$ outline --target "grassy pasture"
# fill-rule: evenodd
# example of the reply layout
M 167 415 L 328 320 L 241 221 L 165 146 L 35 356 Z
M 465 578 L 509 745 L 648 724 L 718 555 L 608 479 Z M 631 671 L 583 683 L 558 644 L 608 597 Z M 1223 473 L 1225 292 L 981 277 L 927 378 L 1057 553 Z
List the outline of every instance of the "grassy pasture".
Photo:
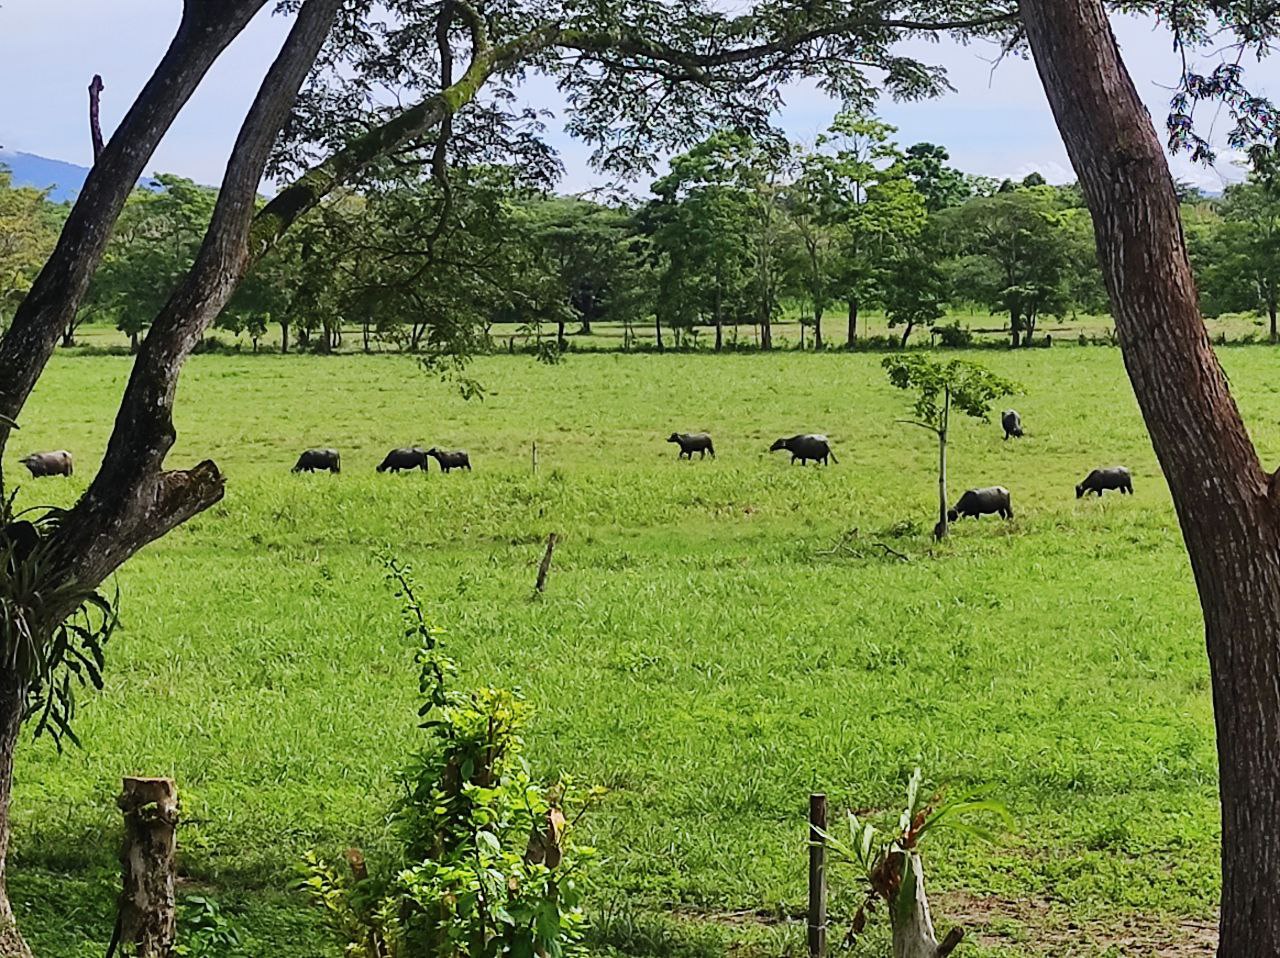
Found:
M 1005 443 L 996 424 L 959 423 L 952 446 L 953 497 L 969 485 L 999 482 L 1012 489 L 1016 521 L 961 523 L 949 544 L 931 547 L 934 448 L 925 432 L 893 423 L 906 409 L 872 355 L 576 356 L 553 368 L 519 357 L 484 358 L 472 369 L 491 395 L 469 403 L 402 357 L 197 356 L 182 383 L 174 464 L 213 456 L 230 478 L 225 502 L 137 557 L 118 576 L 125 623 L 109 651 L 108 688 L 81 701 L 82 752 L 23 743 L 15 799 L 14 900 L 40 955 L 101 955 L 113 916 L 118 777 L 126 773 L 173 774 L 184 793 L 183 866 L 191 886 L 219 900 L 243 931 L 249 956 L 335 956 L 311 910 L 289 889 L 304 851 L 385 846 L 396 770 L 415 744 L 416 679 L 376 554 L 387 548 L 410 562 L 470 681 L 520 686 L 537 709 L 530 745 L 539 768 L 610 786 L 612 795 L 586 825 L 607 859 L 598 890 L 602 938 L 633 953 L 711 955 L 742 941 L 775 955 L 802 932 L 739 914 L 790 915 L 802 908 L 806 793 L 827 789 L 836 807 L 893 808 L 914 764 L 934 783 L 990 787 L 1013 808 L 1018 829 L 994 848 L 946 837 L 928 855 L 941 918 L 978 915 L 984 930 L 971 954 L 1045 951 L 1035 924 L 1076 922 L 1071 954 L 1152 953 L 1115 931 L 1136 925 L 1177 942 L 1214 913 L 1217 823 L 1211 707 L 1196 597 L 1169 500 L 1115 349 L 976 352 L 975 359 L 1020 382 L 1026 440 Z M 79 458 L 76 478 L 25 484 L 22 502 L 68 504 L 85 484 L 103 447 L 129 364 L 121 357 L 60 355 L 40 385 L 4 467 L 11 478 L 26 450 L 69 447 Z M 1222 351 L 1235 394 L 1269 463 L 1280 454 L 1275 352 L 1261 347 Z M 469 448 L 474 474 L 379 476 L 372 470 L 388 447 L 412 442 Z M 841 465 L 802 469 L 764 451 L 773 438 L 805 429 L 829 433 Z M 1120 462 L 1134 469 L 1137 495 L 1076 502 L 1072 488 L 1089 467 Z M 713 432 L 720 459 L 677 464 L 667 433 L 700 427 Z M 297 451 L 321 443 L 342 449 L 342 475 L 291 476 Z M 552 529 L 564 535 L 544 601 L 528 601 L 542 538 Z M 849 914 L 853 881 L 837 872 L 834 914 Z M 530 475 L 530 441 L 538 441 L 541 471 Z M 885 555 L 876 541 L 912 556 L 906 563 Z M 854 551 L 832 547 L 855 528 Z

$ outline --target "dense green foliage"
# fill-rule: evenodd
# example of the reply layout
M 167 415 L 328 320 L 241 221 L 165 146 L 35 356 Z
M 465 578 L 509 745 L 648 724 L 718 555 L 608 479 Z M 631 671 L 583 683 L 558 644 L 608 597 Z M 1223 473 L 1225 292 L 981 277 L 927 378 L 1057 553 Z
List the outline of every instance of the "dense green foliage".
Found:
M 65 209 L 51 201 L 46 193 L 30 188 L 13 186 L 10 171 L 0 163 L 0 329 L 4 326 L 54 247 Z
M 485 686 L 465 692 L 457 687 L 458 668 L 442 646 L 442 630 L 432 625 L 416 595 L 411 570 L 389 558 L 387 574 L 404 606 L 404 636 L 416 640 L 420 694 L 425 698 L 418 712 L 426 740 L 404 772 L 405 794 L 393 812 L 403 848 L 401 859 L 370 869 L 361 852 L 350 850 L 346 868 L 311 857 L 304 887 L 322 912 L 345 958 L 413 958 L 422 954 L 450 958 L 533 957 L 559 958 L 580 942 L 587 917 L 582 906 L 587 866 L 594 853 L 576 842 L 577 822 L 600 793 L 578 789 L 565 777 L 548 788 L 531 776 L 524 752 L 529 709 L 519 693 Z
M 942 147 L 922 142 L 901 150 L 890 125 L 845 112 L 812 147 L 724 130 L 674 158 L 648 200 L 607 203 L 552 195 L 541 180 L 497 164 L 456 170 L 447 184 L 406 178 L 336 195 L 300 223 L 250 276 L 218 323 L 257 350 L 265 338 L 288 350 L 405 349 L 439 365 L 457 366 L 473 355 L 531 341 L 548 357 L 607 324 L 619 328 L 624 349 L 639 343 L 642 329 L 658 347 L 772 345 L 778 323 L 798 320 L 800 346 L 832 346 L 867 337 L 867 317 L 882 313 L 902 346 L 950 313 L 989 313 L 1015 344 L 1042 341 L 1044 318 L 1106 313 L 1107 303 L 1094 252 L 1092 223 L 1075 186 L 1051 187 L 1034 173 L 1021 183 L 989 181 L 952 168 Z M 177 177 L 162 176 L 130 199 L 77 323 L 111 321 L 135 341 L 193 258 L 216 193 Z M 1189 192 L 1183 208 L 1207 315 L 1273 313 L 1280 298 L 1280 188 L 1273 179 L 1258 175 L 1213 199 Z M 0 180 L 0 205 L 27 210 L 30 222 L 55 222 L 60 212 L 37 194 L 9 189 Z M 15 272 L 14 289 L 30 279 L 31 261 Z M 343 332 L 354 327 L 359 339 L 344 347 Z M 836 314 L 847 323 L 837 335 L 829 327 Z
M 1185 922 L 1210 918 L 1217 886 L 1218 807 L 1211 707 L 1198 606 L 1177 526 L 1116 349 L 1051 349 L 967 355 L 1027 389 L 1017 400 L 1028 438 L 1003 443 L 998 425 L 953 420 L 955 488 L 1001 483 L 1013 491 L 1016 521 L 968 523 L 937 547 L 927 539 L 933 518 L 934 439 L 899 423 L 907 405 L 871 355 L 574 355 L 555 368 L 517 357 L 480 358 L 473 369 L 489 397 L 470 404 L 399 356 L 196 356 L 181 388 L 174 462 L 214 456 L 230 477 L 226 501 L 139 556 L 119 574 L 122 624 L 108 649 L 105 691 L 81 699 L 77 728 L 86 748 L 59 756 L 49 741 L 21 749 L 15 795 L 14 900 L 40 954 L 101 956 L 113 917 L 120 774 L 174 774 L 183 792 L 182 867 L 188 888 L 219 903 L 251 955 L 308 958 L 334 953 L 315 909 L 290 886 L 309 850 L 333 860 L 354 843 L 373 861 L 393 861 L 401 840 L 386 813 L 400 793 L 399 774 L 421 742 L 413 645 L 384 589 L 378 551 L 388 546 L 412 564 L 463 672 L 522 692 L 537 708 L 526 731 L 532 774 L 550 781 L 566 770 L 611 792 L 581 826 L 602 857 L 593 934 L 639 953 L 714 953 L 738 939 L 776 956 L 802 933 L 768 918 L 802 907 L 806 793 L 826 789 L 836 809 L 893 809 L 915 764 L 958 792 L 981 786 L 1008 802 L 1018 827 L 992 848 L 940 834 L 928 861 L 940 924 L 969 916 L 984 947 L 1022 954 L 1052 945 L 1104 955 L 1107 934 L 1185 941 Z M 66 504 L 82 489 L 105 442 L 128 358 L 63 354 L 38 388 L 6 470 L 28 449 L 69 447 L 83 466 L 73 479 L 22 483 L 20 502 Z M 1273 360 L 1265 349 L 1223 349 L 1234 392 L 1266 460 L 1280 456 Z M 388 448 L 415 442 L 468 448 L 476 472 L 389 477 L 372 471 Z M 841 465 L 806 470 L 767 457 L 769 441 L 804 429 L 829 433 Z M 1136 496 L 1079 502 L 1072 489 L 1090 467 L 1119 462 L 1135 471 Z M 665 439 L 673 428 L 711 430 L 719 458 L 680 464 Z M 287 474 L 300 449 L 322 443 L 342 450 L 341 476 Z M 543 601 L 527 600 L 547 532 L 563 535 Z M 850 887 L 832 914 L 846 920 L 859 903 Z M 529 474 L 530 441 L 539 442 L 540 472 Z M 856 955 L 881 954 L 872 936 Z

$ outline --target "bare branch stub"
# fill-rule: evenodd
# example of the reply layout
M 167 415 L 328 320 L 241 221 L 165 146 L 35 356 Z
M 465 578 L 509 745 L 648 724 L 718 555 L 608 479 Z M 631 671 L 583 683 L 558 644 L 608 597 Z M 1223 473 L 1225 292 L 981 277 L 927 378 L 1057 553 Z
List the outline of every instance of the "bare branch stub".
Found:
M 95 74 L 88 88 L 89 98 L 89 119 L 95 164 L 104 149 L 104 142 L 101 130 L 99 114 L 100 96 L 104 89 L 103 80 L 99 74 Z

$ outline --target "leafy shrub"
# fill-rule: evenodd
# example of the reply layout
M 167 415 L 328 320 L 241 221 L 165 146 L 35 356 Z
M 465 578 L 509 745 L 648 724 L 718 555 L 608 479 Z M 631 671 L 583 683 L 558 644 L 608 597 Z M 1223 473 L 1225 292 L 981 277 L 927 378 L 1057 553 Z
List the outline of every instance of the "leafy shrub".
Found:
M 182 942 L 176 946 L 175 954 L 184 958 L 228 958 L 233 955 L 243 954 L 241 937 L 237 926 L 226 914 L 215 900 L 202 896 L 189 896 L 182 901 L 180 915 L 181 936 Z
M 440 631 L 429 623 L 414 593 L 409 569 L 388 560 L 388 576 L 404 604 L 406 635 L 416 641 L 425 743 L 402 774 L 404 794 L 394 813 L 404 859 L 384 874 L 372 874 L 359 851 L 348 851 L 346 869 L 311 856 L 303 886 L 325 913 L 327 924 L 348 958 L 469 958 L 561 956 L 580 942 L 587 923 L 582 905 L 584 875 L 595 851 L 574 841 L 574 825 L 603 791 L 579 789 L 565 777 L 548 787 L 534 780 L 522 753 L 529 708 L 518 693 L 489 687 L 462 693 L 451 687 L 458 671 L 440 647 Z
M 939 345 L 946 348 L 964 348 L 973 344 L 973 333 L 966 327 L 961 327 L 957 319 L 953 323 L 936 327 L 932 332 L 936 336 Z

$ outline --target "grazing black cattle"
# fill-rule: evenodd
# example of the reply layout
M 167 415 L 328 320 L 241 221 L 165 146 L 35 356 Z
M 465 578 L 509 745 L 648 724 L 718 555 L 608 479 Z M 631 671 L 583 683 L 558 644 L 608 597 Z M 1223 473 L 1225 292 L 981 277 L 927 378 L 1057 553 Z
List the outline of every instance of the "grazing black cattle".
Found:
M 303 472 L 328 471 L 335 474 L 340 473 L 340 454 L 336 449 L 328 448 L 313 448 L 303 452 L 291 472 Z
M 963 517 L 971 517 L 976 519 L 986 514 L 997 514 L 1006 520 L 1014 518 L 1009 491 L 1005 487 L 995 486 L 968 490 L 960 498 L 955 507 L 948 511 L 948 520 L 954 522 Z
M 377 468 L 377 472 L 381 473 L 387 471 L 398 472 L 405 470 L 420 469 L 424 472 L 429 471 L 427 453 L 418 447 L 392 449 Z
M 673 432 L 666 442 L 679 444 L 680 448 L 679 458 L 688 457 L 691 461 L 694 451 L 700 453 L 700 458 L 705 458 L 708 451 L 715 459 L 715 454 L 711 436 L 706 433 L 677 433 Z
M 1007 440 L 1010 438 L 1020 438 L 1024 436 L 1020 416 L 1016 410 L 1007 410 L 1002 413 L 1001 420 L 1005 435 L 1003 439 Z
M 838 460 L 832 451 L 827 436 L 817 434 L 803 434 L 776 440 L 770 448 L 770 452 L 785 450 L 790 452 L 792 465 L 798 461 L 804 466 L 808 460 L 820 461 L 826 466 L 829 462 L 838 464 Z
M 442 471 L 446 473 L 456 468 L 464 468 L 471 472 L 471 466 L 468 454 L 464 451 L 446 451 L 432 447 L 425 454 L 436 459 Z
M 1101 497 L 1105 490 L 1117 490 L 1124 494 L 1133 494 L 1132 477 L 1128 468 L 1120 466 L 1094 469 L 1075 488 L 1078 499 L 1091 492 Z
M 29 470 L 33 478 L 56 476 L 71 476 L 73 472 L 73 458 L 70 452 L 63 450 L 46 452 L 32 453 L 20 461 Z

